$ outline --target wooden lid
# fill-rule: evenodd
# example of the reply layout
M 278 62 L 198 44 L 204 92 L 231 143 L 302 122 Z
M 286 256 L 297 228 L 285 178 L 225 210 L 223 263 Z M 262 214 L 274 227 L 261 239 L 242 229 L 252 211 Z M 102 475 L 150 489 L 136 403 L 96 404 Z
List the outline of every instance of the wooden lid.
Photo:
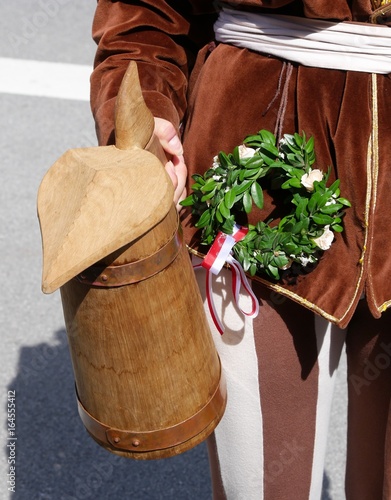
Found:
M 139 237 L 160 222 L 168 213 L 173 203 L 174 187 L 160 160 L 153 154 L 143 149 L 158 140 L 153 136 L 154 120 L 143 99 L 139 82 L 136 63 L 131 62 L 125 75 L 117 98 L 115 122 L 116 134 L 116 146 L 108 146 L 74 149 L 68 151 L 58 159 L 45 175 L 39 187 L 37 205 L 43 245 L 43 266 L 42 289 L 45 293 L 51 293 L 91 265 Z
M 173 196 L 173 186 L 161 163 L 153 154 L 143 150 L 124 151 L 112 146 L 78 149 L 69 150 L 49 169 L 40 186 L 38 194 L 38 215 L 41 227 L 43 251 L 43 269 L 42 288 L 45 293 L 51 293 L 82 271 L 110 253 L 133 241 L 159 223 L 171 208 Z

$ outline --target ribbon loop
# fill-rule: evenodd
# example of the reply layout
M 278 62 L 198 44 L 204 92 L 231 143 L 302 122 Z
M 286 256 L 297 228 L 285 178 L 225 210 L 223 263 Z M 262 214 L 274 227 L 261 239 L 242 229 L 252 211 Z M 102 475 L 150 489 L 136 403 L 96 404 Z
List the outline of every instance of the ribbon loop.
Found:
M 232 274 L 232 289 L 235 302 L 240 311 L 245 315 L 249 317 L 256 317 L 259 312 L 259 303 L 257 298 L 252 290 L 251 286 L 241 265 L 233 256 L 231 252 L 234 245 L 245 237 L 249 229 L 247 228 L 235 225 L 232 235 L 219 232 L 209 251 L 205 257 L 201 264 L 194 266 L 194 270 L 202 267 L 206 269 L 206 295 L 209 308 L 213 321 L 220 334 L 224 334 L 224 328 L 220 319 L 217 313 L 213 298 L 212 281 L 212 274 L 217 275 L 221 270 L 225 263 L 229 264 Z M 239 305 L 240 291 L 242 287 L 246 290 L 251 299 L 252 306 L 250 311 L 246 311 Z

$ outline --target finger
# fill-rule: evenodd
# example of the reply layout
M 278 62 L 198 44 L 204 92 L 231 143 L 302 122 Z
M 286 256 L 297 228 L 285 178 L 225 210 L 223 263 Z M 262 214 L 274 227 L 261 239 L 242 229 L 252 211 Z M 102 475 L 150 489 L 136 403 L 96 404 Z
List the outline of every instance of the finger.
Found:
M 177 211 L 180 212 L 184 207 L 179 203 L 182 201 L 187 197 L 187 192 L 186 187 L 182 192 L 182 193 L 179 197 L 176 206 Z
M 174 165 L 172 161 L 168 161 L 165 166 L 165 169 L 169 176 L 174 187 L 175 192 L 178 186 L 178 179 Z
M 177 191 L 178 191 L 182 192 L 185 187 L 186 187 L 187 181 L 187 174 L 188 176 L 187 167 L 183 156 L 175 156 L 172 158 L 172 162 L 175 170 L 175 173 L 177 177 Z
M 174 156 L 172 161 L 168 161 L 165 166 L 165 168 L 173 184 L 174 188 L 174 193 L 173 200 L 176 205 L 177 210 L 180 211 L 183 207 L 179 204 L 182 200 L 186 198 L 187 193 L 186 189 L 187 179 L 187 168 L 183 156 L 178 157 Z
M 183 154 L 183 149 L 182 144 L 175 128 L 172 123 L 166 120 L 159 118 L 155 118 L 155 128 L 154 132 L 162 146 L 165 151 L 170 154 L 179 156 Z

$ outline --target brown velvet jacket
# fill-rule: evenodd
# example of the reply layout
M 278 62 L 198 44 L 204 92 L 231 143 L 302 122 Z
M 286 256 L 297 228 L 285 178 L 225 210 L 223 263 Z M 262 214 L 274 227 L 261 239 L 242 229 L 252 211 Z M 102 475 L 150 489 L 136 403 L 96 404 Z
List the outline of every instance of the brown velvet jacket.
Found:
M 114 102 L 123 75 L 130 60 L 136 60 L 145 99 L 153 114 L 171 121 L 178 127 L 183 124 L 182 138 L 190 177 L 195 172 L 203 172 L 210 167 L 213 157 L 221 150 L 230 151 L 247 135 L 264 128 L 274 131 L 281 103 L 277 85 L 281 78 L 288 93 L 287 107 L 281 125 L 284 133 L 303 131 L 315 138 L 318 169 L 332 168 L 332 177 L 341 179 L 341 193 L 353 203 L 344 220 L 345 231 L 337 236 L 330 250 L 325 253 L 315 270 L 289 283 L 274 283 L 263 279 L 255 280 L 261 283 L 311 309 L 342 327 L 347 325 L 363 292 L 374 316 L 378 317 L 391 303 L 391 261 L 389 255 L 391 212 L 389 152 L 391 144 L 391 76 L 304 67 L 293 63 L 291 75 L 288 79 L 285 61 L 226 45 L 213 43 L 213 23 L 222 3 L 215 0 L 153 0 L 133 1 L 99 0 L 93 26 L 93 36 L 98 45 L 94 70 L 91 81 L 91 103 L 100 144 L 113 143 Z M 230 7 L 340 21 L 367 22 L 373 10 L 370 0 L 239 0 L 224 3 Z M 183 224 L 187 243 L 195 251 L 206 251 L 198 246 L 197 234 L 191 217 L 184 217 Z M 254 212 L 250 222 L 276 215 L 272 200 L 268 200 L 262 213 Z

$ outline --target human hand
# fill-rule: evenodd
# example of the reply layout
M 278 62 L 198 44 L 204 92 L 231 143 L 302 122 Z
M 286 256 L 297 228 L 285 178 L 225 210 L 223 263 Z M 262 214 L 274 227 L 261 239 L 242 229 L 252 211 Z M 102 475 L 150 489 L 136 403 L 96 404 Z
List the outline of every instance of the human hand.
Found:
M 184 159 L 182 144 L 172 123 L 164 119 L 155 117 L 155 127 L 154 132 L 167 156 L 167 163 L 165 164 L 165 168 L 174 186 L 174 202 L 179 212 L 182 208 L 179 202 L 186 198 L 186 191 L 187 169 Z

